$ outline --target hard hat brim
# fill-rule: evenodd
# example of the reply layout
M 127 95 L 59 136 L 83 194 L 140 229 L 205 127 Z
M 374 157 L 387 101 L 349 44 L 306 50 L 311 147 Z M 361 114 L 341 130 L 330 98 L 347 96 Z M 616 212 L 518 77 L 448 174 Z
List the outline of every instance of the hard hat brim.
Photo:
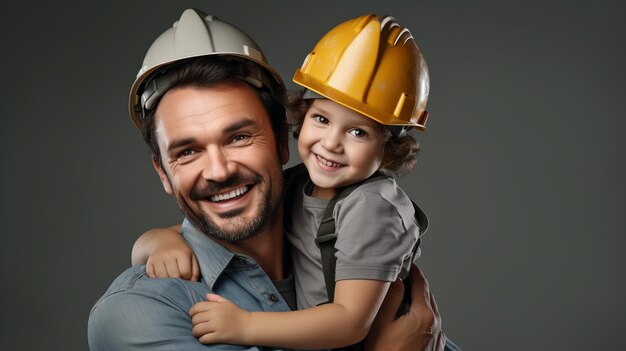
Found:
M 368 117 L 384 125 L 393 126 L 407 126 L 414 127 L 422 131 L 426 130 L 424 125 L 413 121 L 407 122 L 390 113 L 377 109 L 340 91 L 318 81 L 310 78 L 297 69 L 293 77 L 294 82 L 320 95 Z

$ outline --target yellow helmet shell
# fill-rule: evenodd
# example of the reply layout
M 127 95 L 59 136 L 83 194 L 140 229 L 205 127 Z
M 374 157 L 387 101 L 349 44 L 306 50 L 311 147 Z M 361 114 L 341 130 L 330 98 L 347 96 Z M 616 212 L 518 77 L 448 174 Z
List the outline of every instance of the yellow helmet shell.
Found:
M 426 62 L 408 29 L 401 27 L 392 16 L 379 17 L 371 14 L 346 21 L 335 27 L 324 36 L 307 56 L 300 69 L 295 72 L 293 81 L 300 85 L 362 114 L 384 125 L 412 126 L 424 130 L 427 117 L 426 105 L 429 92 L 429 76 Z

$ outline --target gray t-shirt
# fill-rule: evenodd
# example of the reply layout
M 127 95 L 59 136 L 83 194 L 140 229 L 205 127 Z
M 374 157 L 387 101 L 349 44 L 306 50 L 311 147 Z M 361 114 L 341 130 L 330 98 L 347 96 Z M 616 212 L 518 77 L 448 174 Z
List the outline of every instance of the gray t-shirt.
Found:
M 401 273 L 405 274 L 410 269 L 412 249 L 419 237 L 419 228 L 411 201 L 407 195 L 399 188 L 393 178 L 381 178 L 362 185 L 345 198 L 337 203 L 334 209 L 335 226 L 338 236 L 335 246 L 337 250 L 336 280 L 355 279 L 368 279 L 394 282 Z M 296 272 L 295 281 L 298 309 L 308 308 L 326 302 L 327 298 L 319 248 L 315 244 L 316 233 L 328 201 L 309 196 L 311 185 L 310 180 L 304 179 L 294 182 L 292 189 L 287 189 L 288 194 L 293 194 L 292 208 L 286 210 L 291 212 L 291 218 L 286 223 L 285 232 L 292 246 L 293 263 Z

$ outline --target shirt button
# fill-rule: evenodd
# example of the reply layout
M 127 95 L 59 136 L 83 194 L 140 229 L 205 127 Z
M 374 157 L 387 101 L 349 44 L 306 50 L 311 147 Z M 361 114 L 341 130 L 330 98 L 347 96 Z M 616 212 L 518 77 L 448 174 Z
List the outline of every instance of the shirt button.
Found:
M 268 297 L 269 301 L 273 303 L 279 302 L 278 301 L 278 297 L 274 294 L 269 294 Z

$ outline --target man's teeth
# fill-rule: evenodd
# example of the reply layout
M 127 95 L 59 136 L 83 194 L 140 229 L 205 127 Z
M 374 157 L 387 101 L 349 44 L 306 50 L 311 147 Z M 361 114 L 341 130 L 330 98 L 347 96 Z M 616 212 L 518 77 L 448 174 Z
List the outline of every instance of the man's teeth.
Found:
M 209 199 L 210 201 L 215 202 L 223 201 L 231 199 L 244 194 L 249 190 L 249 187 L 246 185 L 232 191 L 228 193 L 215 195 L 210 196 Z
M 318 155 L 317 156 L 318 160 L 324 165 L 330 167 L 340 167 L 343 165 L 326 159 Z

